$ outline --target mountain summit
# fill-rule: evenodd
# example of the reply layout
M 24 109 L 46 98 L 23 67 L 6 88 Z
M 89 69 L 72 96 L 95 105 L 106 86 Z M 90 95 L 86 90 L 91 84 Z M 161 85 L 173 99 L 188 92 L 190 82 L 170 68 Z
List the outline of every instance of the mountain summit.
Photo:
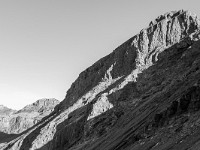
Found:
M 142 30 L 136 35 L 121 45 L 108 55 L 98 61 L 81 73 L 67 92 L 65 99 L 58 105 L 54 109 L 52 113 L 45 117 L 37 124 L 14 139 L 6 143 L 2 143 L 1 149 L 26 150 L 109 150 L 154 150 L 183 149 L 197 150 L 200 145 L 200 68 L 200 21 L 197 16 L 188 11 L 181 10 L 179 11 L 174 11 L 161 15 L 151 22 L 148 27 Z

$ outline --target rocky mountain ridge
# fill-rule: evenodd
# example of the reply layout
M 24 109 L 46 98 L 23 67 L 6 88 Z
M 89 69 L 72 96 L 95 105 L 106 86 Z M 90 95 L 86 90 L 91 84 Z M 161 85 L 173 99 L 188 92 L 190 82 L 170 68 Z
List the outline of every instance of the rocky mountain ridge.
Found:
M 26 106 L 17 112 L 37 112 L 42 113 L 44 111 L 51 111 L 49 110 L 53 111 L 50 109 L 54 109 L 54 108 L 59 102 L 58 100 L 54 98 L 49 98 L 51 99 L 43 98 L 45 99 L 40 99 L 35 102 L 32 104 Z
M 192 12 L 181 10 L 167 13 L 156 18 L 149 26 L 114 50 L 113 52 L 101 59 L 81 73 L 78 78 L 71 86 L 67 93 L 65 98 L 60 104 L 55 107 L 54 111 L 42 119 L 43 120 L 14 139 L 2 144 L 2 149 L 23 150 L 33 149 L 48 150 L 126 150 L 132 149 L 137 150 L 155 150 L 184 149 L 197 150 L 200 145 L 199 139 L 200 125 L 199 126 L 200 114 L 200 96 L 199 92 L 200 86 L 200 20 Z
M 13 110 L 1 105 L 0 110 L 0 132 L 7 134 L 17 134 L 21 133 L 31 127 L 38 122 L 44 117 L 52 112 L 57 104 L 59 104 L 59 101 L 55 99 L 42 99 L 38 100 L 34 103 L 26 106 L 22 109 L 17 111 L 15 110 Z
M 8 115 L 13 113 L 17 110 L 13 110 L 5 106 L 1 105 L 0 106 L 0 115 Z

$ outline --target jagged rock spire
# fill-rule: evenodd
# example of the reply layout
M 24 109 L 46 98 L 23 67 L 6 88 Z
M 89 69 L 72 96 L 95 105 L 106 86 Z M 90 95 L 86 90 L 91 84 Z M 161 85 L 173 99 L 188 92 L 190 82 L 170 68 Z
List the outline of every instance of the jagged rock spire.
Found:
M 176 43 L 180 42 L 180 40 L 189 35 L 199 30 L 200 26 L 200 21 L 195 14 L 192 13 L 188 11 L 181 10 L 179 11 L 172 11 L 163 15 L 161 15 L 155 19 L 155 20 L 150 23 L 150 26 L 144 29 L 137 35 L 132 39 L 132 46 L 135 47 L 138 54 L 138 56 L 136 60 L 138 67 L 145 66 L 147 67 L 157 60 L 157 55 L 167 47 L 168 47 Z

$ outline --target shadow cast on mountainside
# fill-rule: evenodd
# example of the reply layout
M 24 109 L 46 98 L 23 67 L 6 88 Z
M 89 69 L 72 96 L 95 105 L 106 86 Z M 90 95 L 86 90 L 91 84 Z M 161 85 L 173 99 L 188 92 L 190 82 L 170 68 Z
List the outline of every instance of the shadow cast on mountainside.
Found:
M 18 136 L 18 134 L 9 134 L 1 132 L 0 133 L 0 143 L 5 143 L 9 142 Z
M 71 148 L 68 146 L 74 145 L 80 140 L 83 135 L 84 127 L 84 125 L 87 120 L 88 114 L 89 116 L 89 111 L 91 108 L 87 105 L 73 111 L 73 112 L 69 114 L 68 119 L 65 120 L 56 126 L 56 132 L 53 137 L 54 140 L 56 136 L 56 140 L 54 141 L 50 141 L 40 148 L 37 150 L 45 150 L 49 149 L 49 147 L 53 146 L 53 149 L 58 150 L 62 150 L 67 147 L 67 148 Z M 62 145 L 64 144 L 65 146 Z M 64 127 L 66 128 L 63 128 Z

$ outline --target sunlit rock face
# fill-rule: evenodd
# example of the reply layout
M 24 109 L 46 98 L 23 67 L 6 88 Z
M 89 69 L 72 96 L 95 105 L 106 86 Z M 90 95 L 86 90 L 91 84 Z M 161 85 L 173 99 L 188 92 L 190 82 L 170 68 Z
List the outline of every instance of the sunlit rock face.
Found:
M 9 134 L 17 134 L 22 132 L 28 129 L 38 122 L 44 117 L 51 113 L 56 105 L 59 104 L 59 101 L 55 99 L 41 99 L 39 100 L 38 100 L 34 103 L 26 106 L 22 109 L 18 111 L 10 109 L 6 107 L 2 106 L 0 106 L 0 132 L 6 133 Z
M 7 106 L 0 105 L 0 115 L 5 115 L 3 116 L 11 114 L 15 112 L 16 111 L 9 108 L 5 107 Z
M 200 132 L 200 97 L 199 93 L 200 85 L 200 30 L 200 22 L 197 16 L 188 11 L 181 10 L 171 12 L 161 15 L 151 22 L 148 27 L 144 29 L 117 48 L 111 53 L 98 61 L 81 73 L 78 78 L 67 92 L 65 99 L 55 107 L 53 112 L 44 118 L 37 124 L 22 134 L 2 146 L 2 149 L 25 150 L 29 149 L 34 150 L 61 150 L 65 149 L 74 150 L 123 150 L 127 149 L 142 150 L 160 150 L 189 148 L 193 150 L 199 146 Z

